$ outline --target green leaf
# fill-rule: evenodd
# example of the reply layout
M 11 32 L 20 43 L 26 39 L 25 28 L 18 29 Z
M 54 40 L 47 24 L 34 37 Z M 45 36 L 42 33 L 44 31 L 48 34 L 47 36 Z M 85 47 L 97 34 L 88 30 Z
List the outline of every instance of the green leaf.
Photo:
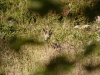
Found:
M 94 52 L 96 48 L 98 43 L 96 42 L 92 42 L 91 44 L 87 46 L 85 52 L 84 51 L 84 56 L 90 55 L 90 54 Z
M 41 72 L 37 72 L 33 75 L 44 75 L 44 71 L 39 71 Z
M 61 13 L 62 9 L 61 8 L 61 4 L 59 3 L 57 3 L 52 0 L 31 0 L 29 3 L 29 9 L 28 7 L 30 13 L 31 12 L 36 12 L 40 14 L 42 16 L 46 15 L 50 10 L 53 10 L 57 12 L 55 13 Z
M 93 66 L 89 64 L 90 65 L 84 66 L 86 70 L 90 72 L 95 70 L 99 68 L 100 70 L 100 64 L 99 64 L 95 66 Z
M 34 45 L 42 45 L 44 43 L 37 40 L 28 38 L 18 38 L 17 36 L 13 36 L 10 40 L 9 43 L 11 48 L 15 50 L 15 51 L 19 51 L 22 45 L 24 45 L 30 43 Z
M 49 64 L 46 65 L 46 73 L 45 71 L 46 74 L 44 75 L 58 75 L 57 72 L 62 71 L 68 71 L 68 72 L 72 69 L 74 64 L 76 63 L 74 62 L 70 62 L 70 61 L 66 59 L 67 58 L 63 56 L 59 56 L 57 57 L 52 59 Z

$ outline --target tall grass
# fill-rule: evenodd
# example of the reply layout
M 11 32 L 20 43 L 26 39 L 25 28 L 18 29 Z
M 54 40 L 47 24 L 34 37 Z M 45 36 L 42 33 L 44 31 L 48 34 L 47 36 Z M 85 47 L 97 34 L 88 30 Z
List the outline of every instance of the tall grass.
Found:
M 64 17 L 62 21 L 58 21 L 59 15 L 53 16 L 49 15 L 49 16 L 47 15 L 42 18 L 41 17 L 36 15 L 37 14 L 30 14 L 28 11 L 28 5 L 27 7 L 28 1 L 26 0 L 1 0 L 0 3 L 0 7 L 2 6 L 4 7 L 0 8 L 0 50 L 1 48 L 0 55 L 0 72 L 1 74 L 10 75 L 34 75 L 35 72 L 38 71 L 42 70 L 43 72 L 46 68 L 45 65 L 49 63 L 51 58 L 55 57 L 62 54 L 66 54 L 67 56 L 68 52 L 67 51 L 68 49 L 63 50 L 60 52 L 56 49 L 53 48 L 51 44 L 54 43 L 58 43 L 62 45 L 64 43 L 68 43 L 72 45 L 76 48 L 76 51 L 81 53 L 83 51 L 84 53 L 84 48 L 88 43 L 88 42 L 92 40 L 96 40 L 97 38 L 98 33 L 97 32 L 92 30 L 92 27 L 97 25 L 99 25 L 94 22 L 93 24 L 92 22 L 91 29 L 89 30 L 82 30 L 74 29 L 74 26 L 78 24 L 83 25 L 89 23 L 87 24 L 91 24 L 86 21 L 86 18 L 80 13 L 84 13 L 82 11 L 85 7 L 90 5 L 91 1 L 91 0 L 88 1 L 84 0 L 61 0 L 61 2 L 68 3 L 72 4 L 70 5 L 71 15 L 68 17 Z M 42 41 L 46 43 L 41 46 L 39 45 L 26 44 L 22 46 L 20 51 L 18 53 L 11 49 L 8 44 L 5 40 L 9 40 L 14 35 L 25 38 L 37 39 L 40 41 Z M 97 64 L 97 62 L 99 62 L 98 57 L 93 59 L 90 57 L 88 58 L 83 60 L 76 64 L 77 67 L 69 73 L 69 75 L 74 74 L 78 75 L 80 73 L 86 72 L 82 69 L 81 65 L 84 64 L 88 64 L 89 62 L 87 61 L 91 61 L 91 64 Z M 44 35 L 43 28 L 45 28 L 46 26 L 48 30 L 49 29 L 52 28 L 53 35 L 52 33 L 52 35 L 48 41 L 44 41 Z M 70 56 L 74 54 L 69 54 L 70 55 L 69 58 L 75 58 L 75 56 Z M 30 20 L 31 17 L 35 17 L 33 18 Z M 74 16 L 76 16 L 75 17 L 71 17 Z M 76 18 L 78 19 L 76 20 L 75 18 Z M 36 22 L 34 21 L 35 19 L 36 21 Z M 96 61 L 97 58 L 98 61 Z M 88 74 L 87 71 L 86 74 Z M 78 16 L 76 15 L 79 14 Z

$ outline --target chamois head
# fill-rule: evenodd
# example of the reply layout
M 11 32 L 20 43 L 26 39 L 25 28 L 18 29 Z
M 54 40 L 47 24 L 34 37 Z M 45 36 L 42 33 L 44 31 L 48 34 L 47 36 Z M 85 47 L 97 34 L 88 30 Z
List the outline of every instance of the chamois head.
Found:
M 51 31 L 52 27 L 51 29 L 43 28 L 44 34 L 44 39 L 45 41 L 49 40 L 52 34 L 52 29 Z

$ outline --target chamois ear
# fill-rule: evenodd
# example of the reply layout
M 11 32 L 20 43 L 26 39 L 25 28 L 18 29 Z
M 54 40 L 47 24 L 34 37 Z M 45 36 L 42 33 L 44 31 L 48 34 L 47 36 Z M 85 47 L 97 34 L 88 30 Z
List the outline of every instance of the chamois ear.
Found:
M 52 27 L 49 31 L 50 34 L 54 33 L 52 31 Z
M 46 28 L 43 28 L 43 30 L 46 34 L 47 32 Z
M 45 29 L 43 28 L 44 33 L 45 31 Z

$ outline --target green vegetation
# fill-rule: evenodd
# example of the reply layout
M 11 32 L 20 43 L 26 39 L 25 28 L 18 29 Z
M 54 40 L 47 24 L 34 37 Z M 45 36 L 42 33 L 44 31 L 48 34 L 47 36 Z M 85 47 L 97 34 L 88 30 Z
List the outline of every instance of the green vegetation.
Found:
M 37 1 L 21 0 L 0 0 L 0 75 L 67 75 L 74 75 L 72 74 L 79 75 L 98 75 L 100 72 L 99 73 L 100 67 L 100 63 L 99 58 L 100 60 L 99 41 L 100 43 L 99 36 L 100 36 L 99 23 L 96 22 L 95 17 L 99 15 L 100 10 L 96 10 L 100 7 L 99 5 L 100 1 L 98 0 L 63 0 L 57 1 L 59 0 L 54 1 L 46 0 Z M 89 25 L 89 27 L 85 27 L 83 28 L 81 27 L 85 25 Z M 81 28 L 75 28 L 78 24 Z M 34 5 L 31 4 L 33 3 Z

